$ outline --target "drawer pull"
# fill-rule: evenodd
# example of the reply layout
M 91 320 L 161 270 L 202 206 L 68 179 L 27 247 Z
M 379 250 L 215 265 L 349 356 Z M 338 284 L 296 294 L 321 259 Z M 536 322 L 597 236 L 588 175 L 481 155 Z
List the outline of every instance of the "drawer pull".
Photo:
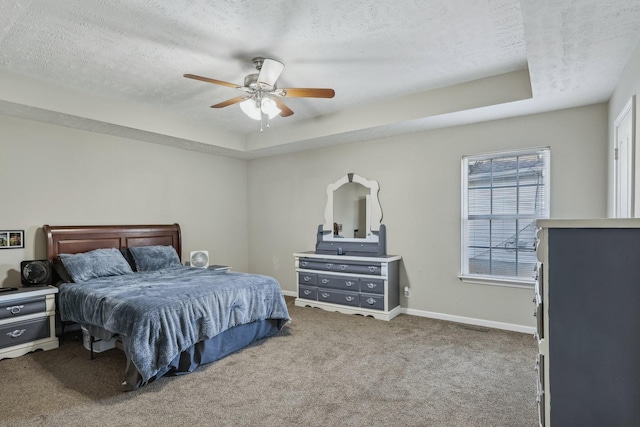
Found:
M 302 261 L 301 264 L 302 267 L 306 267 L 307 265 L 307 261 Z
M 17 306 L 7 307 L 7 310 L 9 310 L 11 314 L 15 315 L 20 313 L 21 309 L 24 308 L 24 305 L 15 305 Z
M 372 298 L 368 298 L 366 301 L 368 304 L 373 305 L 376 303 L 376 300 Z
M 350 302 L 354 300 L 355 299 L 351 296 L 347 296 L 345 297 L 346 301 Z
M 345 270 L 348 268 L 348 265 L 341 265 L 339 266 L 340 270 L 344 271 Z
M 306 282 L 310 281 L 311 278 L 309 276 L 305 276 L 304 275 L 303 280 Z
M 23 329 L 19 330 L 15 330 L 12 332 L 6 334 L 12 338 L 15 338 L 20 337 L 25 331 L 26 333 L 26 329 Z
M 347 285 L 345 286 L 349 287 L 353 286 L 355 283 L 351 281 L 348 281 L 344 283 Z
M 375 283 L 367 283 L 367 285 L 366 285 L 369 289 L 373 289 L 377 287 L 377 284 Z
M 375 266 L 368 266 L 368 268 L 370 272 L 374 272 L 378 270 L 376 269 L 379 267 Z
M 328 282 L 331 280 L 324 278 L 326 279 L 322 279 L 321 282 L 324 284 L 330 283 Z
M 322 293 L 321 296 L 326 299 L 327 298 L 331 295 L 327 293 Z
M 305 290 L 302 292 L 306 295 L 310 295 L 311 293 L 311 291 L 309 290 Z
M 327 270 L 330 270 L 331 269 L 333 264 L 331 263 L 327 263 L 326 266 Z

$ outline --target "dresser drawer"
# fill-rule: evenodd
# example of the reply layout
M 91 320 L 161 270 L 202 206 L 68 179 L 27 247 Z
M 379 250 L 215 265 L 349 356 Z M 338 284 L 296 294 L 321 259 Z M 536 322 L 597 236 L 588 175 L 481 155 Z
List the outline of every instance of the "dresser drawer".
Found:
M 545 427 L 545 398 L 544 375 L 544 355 L 539 354 L 536 364 L 536 371 L 538 375 L 537 382 L 537 399 L 536 399 L 539 418 L 540 425 Z
M 536 266 L 536 281 L 534 289 L 535 289 L 534 297 L 533 301 L 536 305 L 535 313 L 537 330 L 536 331 L 536 338 L 539 340 L 545 338 L 544 329 L 544 308 L 543 293 L 544 289 L 543 264 L 539 262 Z
M 336 271 L 341 271 L 346 273 L 363 274 L 377 275 L 381 275 L 381 264 L 377 263 L 370 263 L 366 264 L 339 264 Z
M 330 303 L 359 307 L 360 303 L 360 297 L 359 293 L 351 292 L 329 289 L 318 289 L 318 301 L 322 301 Z
M 316 270 L 325 271 L 332 271 L 332 269 L 335 269 L 335 262 L 331 261 L 312 260 L 303 258 L 299 262 L 299 268 L 304 269 Z
M 0 327 L 0 348 L 4 348 L 13 346 L 50 337 L 50 316 L 24 321 L 18 321 L 10 324 L 4 325 Z
M 380 294 L 384 294 L 384 280 L 380 279 L 370 279 L 361 279 L 360 284 L 360 288 L 361 292 L 365 293 Z
M 337 289 L 349 291 L 358 292 L 360 291 L 359 279 L 358 278 L 339 276 L 319 275 L 317 285 L 320 287 Z
M 300 272 L 298 274 L 298 283 L 304 285 L 314 285 L 314 287 L 317 283 L 317 275 L 312 273 Z
M 21 300 L 14 300 L 0 303 L 0 319 L 4 319 L 37 313 L 44 313 L 46 310 L 46 305 L 45 296 L 41 296 L 33 298 Z
M 312 287 L 301 285 L 298 286 L 299 290 L 299 295 L 298 293 L 299 298 L 300 298 L 317 301 L 317 289 L 316 287 Z
M 333 260 L 314 260 L 307 258 L 302 258 L 299 262 L 299 268 L 322 271 L 340 272 L 344 273 L 363 274 L 381 275 L 381 263 L 377 263 L 373 262 L 369 263 L 360 263 L 351 261 Z
M 379 294 L 368 294 L 362 293 L 360 296 L 360 307 L 365 308 L 379 310 L 384 310 L 384 296 Z

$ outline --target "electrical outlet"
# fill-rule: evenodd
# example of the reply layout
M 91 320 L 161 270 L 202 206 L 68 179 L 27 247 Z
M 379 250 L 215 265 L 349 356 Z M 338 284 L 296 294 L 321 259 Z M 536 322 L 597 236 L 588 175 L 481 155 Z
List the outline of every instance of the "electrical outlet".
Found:
M 405 286 L 404 289 L 404 297 L 409 298 L 411 295 L 410 288 L 407 286 Z

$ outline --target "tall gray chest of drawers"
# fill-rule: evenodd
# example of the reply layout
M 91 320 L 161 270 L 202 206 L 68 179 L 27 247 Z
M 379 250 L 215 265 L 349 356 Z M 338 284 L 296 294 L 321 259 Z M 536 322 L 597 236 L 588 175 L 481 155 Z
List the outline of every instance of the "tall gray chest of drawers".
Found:
M 400 313 L 399 288 L 399 266 L 400 256 L 354 256 L 319 254 L 312 252 L 294 253 L 298 292 L 294 305 L 313 307 L 350 314 L 359 314 L 385 320 L 390 320 Z
M 59 290 L 51 285 L 46 287 L 20 288 L 15 291 L 0 293 L 0 359 L 17 357 L 38 349 L 45 350 L 50 350 L 58 347 L 58 339 L 55 334 L 55 295 Z
M 640 261 L 640 219 L 606 219 L 602 220 L 538 220 L 538 269 L 535 300 L 538 320 L 537 335 L 539 349 L 538 362 L 538 398 L 540 426 L 639 426 L 640 420 Z

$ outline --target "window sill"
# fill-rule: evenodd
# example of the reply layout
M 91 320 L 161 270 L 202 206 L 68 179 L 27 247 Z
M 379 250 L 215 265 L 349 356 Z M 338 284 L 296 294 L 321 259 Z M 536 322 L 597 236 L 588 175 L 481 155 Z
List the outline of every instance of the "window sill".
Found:
M 459 275 L 458 278 L 462 281 L 466 283 L 486 285 L 508 287 L 531 289 L 535 285 L 535 281 L 533 278 L 529 279 L 502 278 L 487 276 Z

